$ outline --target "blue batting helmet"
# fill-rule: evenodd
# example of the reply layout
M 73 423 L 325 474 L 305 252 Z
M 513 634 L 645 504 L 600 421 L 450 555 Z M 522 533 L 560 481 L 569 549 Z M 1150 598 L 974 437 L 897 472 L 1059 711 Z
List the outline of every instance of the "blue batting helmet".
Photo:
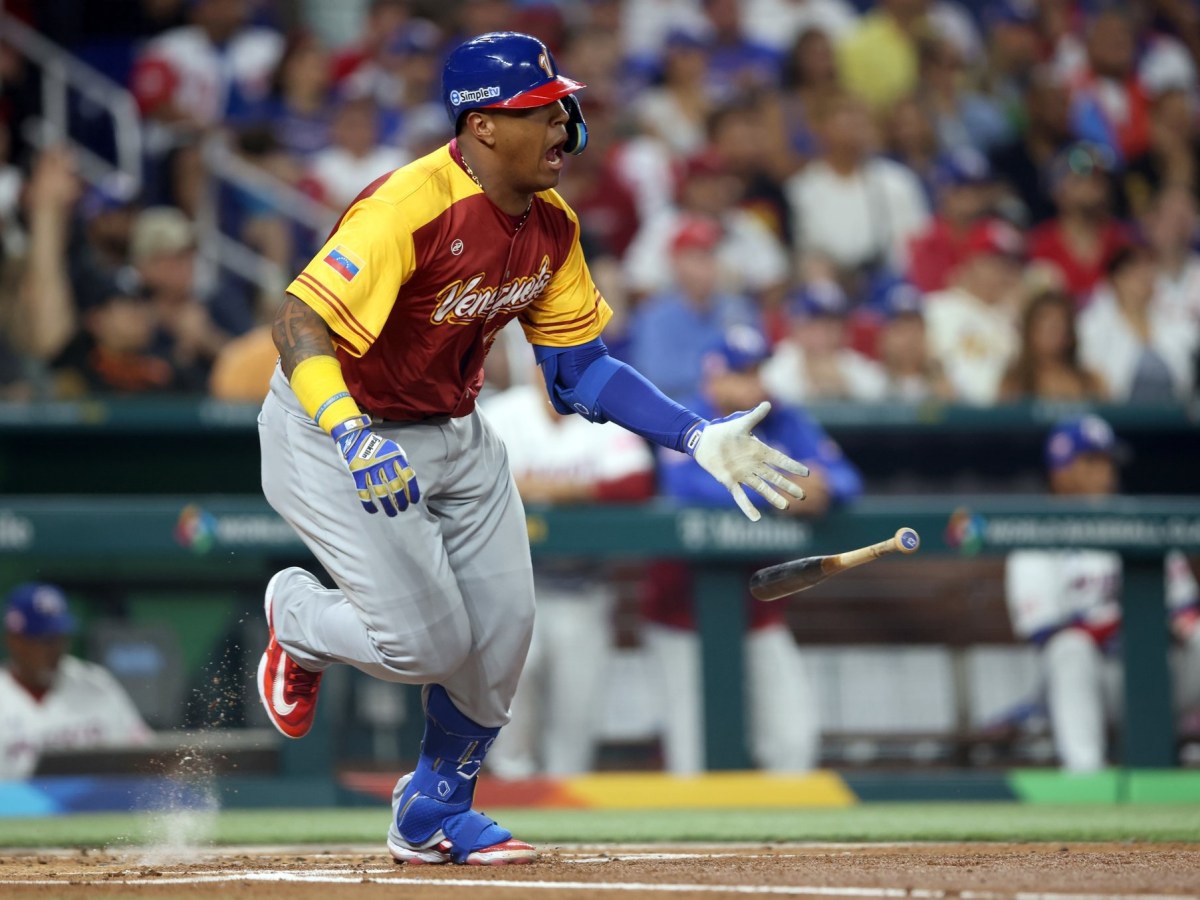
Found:
M 545 45 L 535 37 L 517 32 L 492 32 L 462 43 L 449 54 L 443 69 L 443 100 L 449 118 L 456 126 L 462 113 L 478 108 L 532 108 L 567 98 L 587 85 L 559 75 L 553 57 Z M 567 106 L 575 121 L 578 105 L 576 101 Z

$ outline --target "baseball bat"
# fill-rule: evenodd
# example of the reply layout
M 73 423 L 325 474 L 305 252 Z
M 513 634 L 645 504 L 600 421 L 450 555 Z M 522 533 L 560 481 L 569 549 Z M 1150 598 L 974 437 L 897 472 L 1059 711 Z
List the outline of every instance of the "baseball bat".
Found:
M 919 549 L 920 541 L 918 533 L 912 528 L 902 527 L 889 539 L 869 546 L 838 554 L 803 558 L 760 569 L 753 574 L 750 581 L 750 592 L 757 600 L 772 601 L 808 589 L 832 575 L 877 559 L 883 555 L 894 552 L 910 554 Z

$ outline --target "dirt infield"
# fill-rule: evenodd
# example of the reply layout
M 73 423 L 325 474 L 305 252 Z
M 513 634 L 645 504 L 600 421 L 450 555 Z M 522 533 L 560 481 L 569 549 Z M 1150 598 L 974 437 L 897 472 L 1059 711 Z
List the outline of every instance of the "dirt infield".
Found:
M 596 898 L 715 898 L 747 895 L 856 898 L 955 898 L 959 900 L 1080 900 L 1200 897 L 1200 844 L 1042 844 L 980 844 L 681 846 L 580 846 L 548 848 L 536 864 L 493 868 L 397 866 L 375 848 L 237 848 L 206 851 L 187 861 L 156 859 L 142 851 L 16 851 L 0 853 L 0 895 L 8 900 L 97 897 L 153 898 L 202 896 L 219 889 L 223 896 L 248 900 L 339 900 L 388 897 L 409 900 L 441 900 L 459 896 L 577 900 Z

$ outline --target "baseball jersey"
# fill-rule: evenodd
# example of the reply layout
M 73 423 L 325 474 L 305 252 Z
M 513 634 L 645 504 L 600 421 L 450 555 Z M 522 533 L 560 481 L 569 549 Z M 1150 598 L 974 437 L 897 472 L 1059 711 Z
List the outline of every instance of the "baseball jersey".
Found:
M 32 775 L 43 750 L 144 744 L 151 734 L 129 697 L 110 673 L 102 667 L 70 656 L 63 656 L 53 686 L 39 701 L 5 669 L 0 669 L 0 779 L 19 779 Z
M 1115 632 L 1121 617 L 1119 595 L 1122 571 L 1120 555 L 1112 552 L 1093 550 L 1069 551 L 1024 550 L 1011 553 L 1006 560 L 1006 597 L 1014 633 L 1022 639 L 1039 640 L 1068 625 L 1079 623 L 1095 633 Z M 1164 560 L 1168 612 L 1175 615 L 1195 605 L 1200 598 L 1200 589 L 1185 557 L 1174 550 Z
M 495 206 L 463 168 L 455 141 L 375 181 L 362 192 L 335 227 L 327 243 L 287 290 L 315 310 L 328 324 L 350 393 L 366 412 L 382 420 L 409 421 L 470 414 L 483 381 L 483 361 L 500 328 L 517 317 L 530 343 L 554 347 L 575 346 L 597 338 L 612 314 L 592 280 L 581 251 L 577 216 L 553 189 L 536 194 L 526 215 L 514 219 Z

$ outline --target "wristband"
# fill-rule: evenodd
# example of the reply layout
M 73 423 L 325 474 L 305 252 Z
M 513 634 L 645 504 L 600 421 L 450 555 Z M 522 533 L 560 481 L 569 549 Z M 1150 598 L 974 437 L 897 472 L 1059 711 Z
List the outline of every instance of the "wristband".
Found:
M 317 425 L 327 432 L 331 432 L 336 425 L 349 419 L 363 414 L 349 392 L 338 361 L 334 356 L 320 355 L 303 360 L 294 368 L 290 380 L 290 384 L 301 405 Z

